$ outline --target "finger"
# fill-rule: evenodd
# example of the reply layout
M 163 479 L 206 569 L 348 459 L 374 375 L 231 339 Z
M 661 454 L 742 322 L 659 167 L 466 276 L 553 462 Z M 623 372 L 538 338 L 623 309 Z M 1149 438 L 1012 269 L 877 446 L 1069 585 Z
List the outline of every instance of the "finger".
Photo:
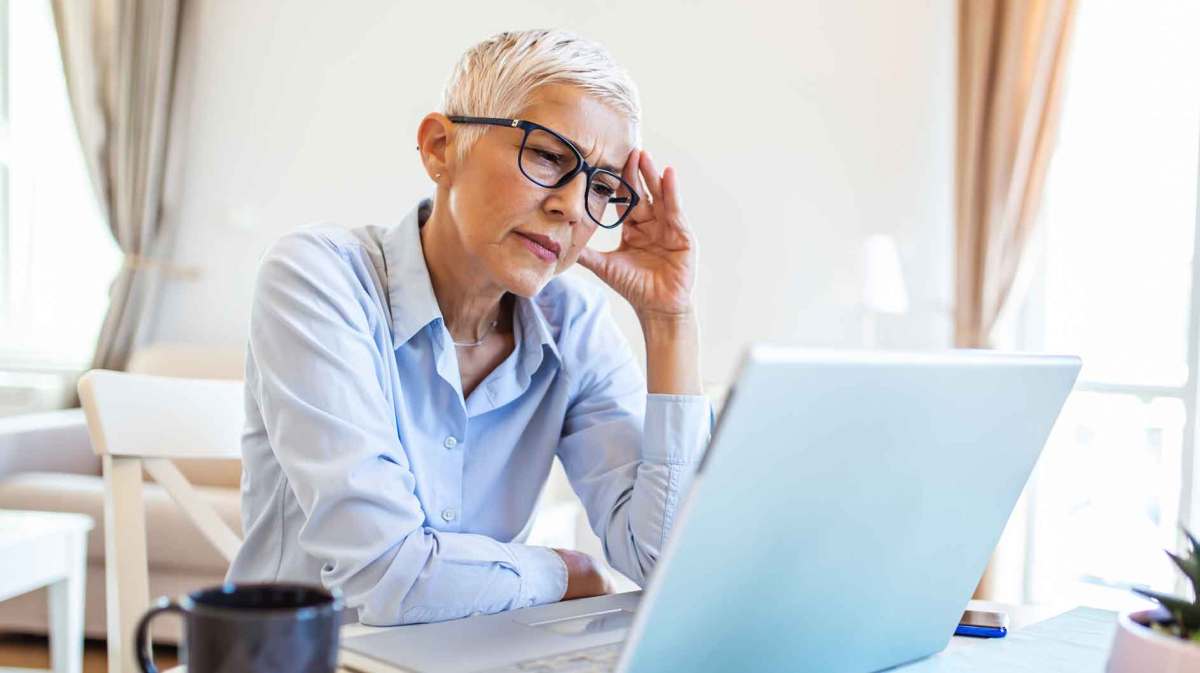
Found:
M 679 188 L 677 174 L 673 167 L 667 166 L 664 171 L 661 183 L 661 189 L 663 196 L 664 205 L 669 213 L 673 214 L 677 214 L 681 213 L 683 209 L 682 198 Z
M 691 243 L 693 239 L 682 209 L 683 205 L 679 187 L 677 174 L 674 168 L 668 166 L 664 171 L 662 183 L 664 207 L 663 212 L 664 220 L 677 238 L 676 243 L 682 245 Z
M 622 226 L 621 245 L 618 249 L 637 248 L 643 247 L 649 244 L 652 240 L 645 227 L 636 226 L 636 222 L 634 226 Z
M 607 263 L 606 254 L 587 247 L 585 247 L 580 250 L 577 260 L 580 264 L 598 276 L 603 277 L 603 271 Z
M 630 153 L 622 170 L 622 177 L 629 185 L 637 187 L 638 183 L 636 182 L 637 168 L 640 157 L 640 149 L 633 149 Z M 626 204 L 619 206 L 622 215 L 629 208 Z M 620 196 L 628 196 L 623 194 Z M 643 199 L 639 198 L 639 202 Z
M 641 154 L 641 150 L 635 148 L 629 154 L 626 162 L 622 170 L 622 178 L 631 184 L 636 186 L 636 177 Z
M 656 202 L 662 199 L 661 185 L 661 180 L 651 156 L 649 152 L 642 150 L 640 158 L 640 171 L 643 178 L 652 198 Z
M 638 203 L 625 222 L 635 226 L 642 221 L 649 219 L 652 214 L 646 189 L 639 177 L 639 166 L 642 150 L 634 148 L 631 152 L 623 169 L 622 178 L 637 192 Z

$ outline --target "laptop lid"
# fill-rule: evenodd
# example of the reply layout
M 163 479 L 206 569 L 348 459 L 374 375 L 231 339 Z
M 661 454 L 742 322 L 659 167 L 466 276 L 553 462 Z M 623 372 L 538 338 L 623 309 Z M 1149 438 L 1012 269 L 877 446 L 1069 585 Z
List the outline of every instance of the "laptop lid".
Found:
M 973 351 L 934 354 L 844 353 L 756 346 L 748 352 L 711 444 L 637 614 L 618 670 L 628 673 L 747 670 L 811 670 L 829 673 L 874 671 L 920 658 L 944 649 L 980 576 L 1078 373 L 1081 361 L 1073 357 L 1010 355 Z

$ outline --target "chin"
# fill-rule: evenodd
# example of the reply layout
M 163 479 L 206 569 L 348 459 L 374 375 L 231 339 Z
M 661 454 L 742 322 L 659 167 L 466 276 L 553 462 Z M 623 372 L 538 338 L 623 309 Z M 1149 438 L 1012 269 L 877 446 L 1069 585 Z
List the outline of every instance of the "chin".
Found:
M 553 269 L 546 270 L 538 269 L 520 269 L 515 271 L 510 270 L 503 279 L 503 286 L 510 292 L 516 295 L 528 298 L 537 295 L 554 276 Z
M 514 247 L 504 251 L 504 254 L 491 257 L 487 266 L 497 283 L 513 294 L 524 297 L 532 297 L 539 293 L 542 289 L 555 275 L 558 265 L 545 262 L 536 258 L 522 246 L 518 247 Z

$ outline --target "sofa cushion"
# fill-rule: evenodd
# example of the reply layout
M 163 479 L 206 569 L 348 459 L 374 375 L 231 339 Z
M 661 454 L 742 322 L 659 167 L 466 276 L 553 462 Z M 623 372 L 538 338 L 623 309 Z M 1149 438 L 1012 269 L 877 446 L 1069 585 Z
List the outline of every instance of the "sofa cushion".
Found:
M 10 476 L 0 482 L 0 508 L 85 513 L 93 518 L 96 526 L 88 538 L 88 562 L 104 562 L 104 487 L 102 477 L 90 475 L 37 472 L 29 472 Z M 147 482 L 143 487 L 146 506 L 147 548 L 148 561 L 151 569 L 171 569 L 180 571 L 224 574 L 228 564 L 186 516 L 161 486 Z M 237 489 L 217 487 L 196 487 L 200 495 L 236 533 L 241 534 L 240 511 L 240 494 Z

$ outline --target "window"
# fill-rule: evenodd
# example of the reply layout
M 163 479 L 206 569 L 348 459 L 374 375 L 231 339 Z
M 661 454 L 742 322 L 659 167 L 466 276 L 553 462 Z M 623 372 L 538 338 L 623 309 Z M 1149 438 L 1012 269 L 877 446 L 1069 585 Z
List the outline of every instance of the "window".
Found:
M 85 166 L 68 98 L 49 0 L 0 0 L 0 149 L 0 366 L 26 368 L 33 366 L 80 368 L 89 361 L 108 301 L 106 292 L 122 258 L 103 219 Z
M 1179 521 L 1200 525 L 1187 511 L 1196 501 L 1194 478 L 1197 368 L 1200 311 L 1196 307 L 1197 187 L 1200 162 L 1200 27 L 1200 3 L 1129 3 L 1107 0 L 1079 4 L 1064 97 L 1058 143 L 1048 174 L 1041 223 L 1041 269 L 1025 317 L 1026 345 L 1044 351 L 1078 353 L 1086 362 L 1079 383 L 1050 438 L 1031 487 L 1025 601 L 1122 607 L 1140 603 L 1127 589 L 1133 584 L 1177 592 L 1177 572 L 1161 550 L 1179 545 Z

